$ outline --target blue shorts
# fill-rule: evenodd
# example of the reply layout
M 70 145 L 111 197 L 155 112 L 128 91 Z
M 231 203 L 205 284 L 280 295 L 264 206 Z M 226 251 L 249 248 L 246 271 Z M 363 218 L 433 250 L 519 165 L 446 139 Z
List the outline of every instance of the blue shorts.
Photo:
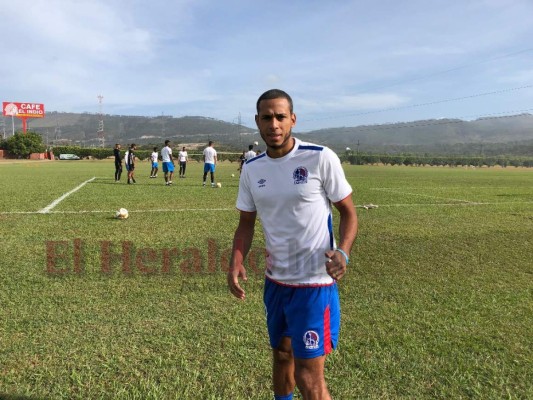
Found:
M 173 172 L 174 170 L 174 164 L 171 162 L 163 162 L 163 172 L 165 173 L 169 172 Z
M 337 285 L 303 287 L 285 286 L 266 279 L 264 293 L 264 302 L 271 348 L 277 348 L 282 337 L 290 337 L 294 356 L 298 358 L 306 359 L 319 357 L 330 353 L 337 345 L 340 326 L 340 305 Z
M 152 168 L 158 168 L 158 162 L 152 162 Z
M 210 172 L 213 173 L 215 172 L 215 164 L 207 163 L 205 163 L 204 166 L 204 173 Z

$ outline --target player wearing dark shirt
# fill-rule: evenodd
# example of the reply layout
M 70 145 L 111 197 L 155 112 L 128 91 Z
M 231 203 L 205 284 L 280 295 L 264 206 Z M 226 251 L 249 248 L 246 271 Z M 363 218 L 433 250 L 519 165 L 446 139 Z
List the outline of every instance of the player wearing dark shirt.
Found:
M 135 160 L 135 156 L 134 151 L 136 150 L 136 146 L 135 144 L 131 144 L 128 154 L 127 165 L 128 163 L 128 184 L 135 183 L 136 183 L 135 179 L 134 178 Z
M 121 177 L 122 171 L 122 162 L 120 152 L 121 145 L 120 144 L 116 144 L 114 149 L 115 165 L 115 182 L 119 182 Z

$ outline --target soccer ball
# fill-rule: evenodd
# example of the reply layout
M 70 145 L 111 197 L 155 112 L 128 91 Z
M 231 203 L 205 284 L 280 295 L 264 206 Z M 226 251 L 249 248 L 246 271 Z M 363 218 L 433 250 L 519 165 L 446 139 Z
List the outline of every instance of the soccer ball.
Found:
M 235 174 L 231 174 L 231 177 L 235 177 Z
M 219 181 L 216 185 L 217 188 L 221 188 L 222 186 L 222 185 Z
M 121 208 L 116 212 L 115 217 L 118 219 L 127 219 L 129 216 L 128 210 L 124 208 Z
M 256 146 L 259 144 L 258 141 L 255 141 L 254 144 Z

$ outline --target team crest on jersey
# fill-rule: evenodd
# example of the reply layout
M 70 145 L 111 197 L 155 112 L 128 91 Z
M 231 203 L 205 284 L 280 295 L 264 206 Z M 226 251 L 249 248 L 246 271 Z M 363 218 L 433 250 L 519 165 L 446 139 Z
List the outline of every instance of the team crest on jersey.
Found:
M 293 173 L 294 184 L 303 184 L 307 183 L 308 175 L 308 171 L 305 167 L 301 166 L 295 169 Z
M 262 178 L 263 179 L 261 179 L 256 183 L 258 183 L 258 187 L 265 187 L 266 180 Z
M 305 332 L 303 339 L 305 344 L 305 348 L 308 349 L 318 349 L 319 345 L 319 336 L 317 332 L 315 331 L 310 330 L 310 331 Z

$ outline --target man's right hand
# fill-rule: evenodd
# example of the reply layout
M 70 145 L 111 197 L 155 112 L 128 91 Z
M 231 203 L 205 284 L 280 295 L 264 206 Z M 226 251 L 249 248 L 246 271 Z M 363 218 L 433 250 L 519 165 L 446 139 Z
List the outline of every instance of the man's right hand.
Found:
M 239 283 L 239 278 L 241 278 L 245 283 L 247 280 L 246 270 L 242 264 L 235 267 L 230 267 L 227 276 L 227 280 L 229 289 L 232 294 L 239 299 L 244 300 L 245 298 L 245 292 L 242 288 Z

